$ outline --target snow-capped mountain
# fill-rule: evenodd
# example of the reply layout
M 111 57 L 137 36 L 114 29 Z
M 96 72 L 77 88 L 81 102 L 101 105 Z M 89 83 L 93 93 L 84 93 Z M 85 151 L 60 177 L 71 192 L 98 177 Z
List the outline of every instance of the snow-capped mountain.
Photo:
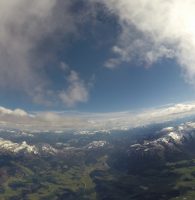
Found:
M 193 142 L 195 145 L 195 123 L 189 122 L 180 125 L 176 127 L 167 127 L 162 129 L 162 130 L 155 133 L 154 136 L 155 139 L 145 140 L 139 143 L 133 144 L 129 147 L 128 154 L 131 158 L 131 156 L 135 157 L 137 156 L 141 157 L 148 156 L 155 156 L 157 155 L 163 157 L 161 156 L 166 156 L 165 153 L 170 152 L 168 153 L 173 152 L 173 153 L 182 151 L 182 152 L 190 148 L 192 148 Z
M 40 143 L 33 145 L 28 144 L 26 141 L 20 142 L 15 142 L 1 138 L 0 139 L 0 153 L 5 153 L 17 155 L 17 154 L 36 155 L 36 156 L 43 155 L 58 155 L 67 153 L 70 151 L 82 150 L 89 149 L 87 150 L 98 149 L 102 148 L 108 143 L 105 141 L 93 141 L 86 145 L 82 147 L 75 147 L 64 144 L 63 143 L 59 145 L 59 143 L 58 143 L 53 146 L 49 144 L 45 143 Z
M 2 139 L 4 138 L 0 138 L 0 151 L 3 152 L 16 153 L 14 154 L 21 153 L 25 153 L 36 154 L 34 155 L 38 154 L 38 149 L 35 145 L 31 145 L 27 144 L 24 140 L 22 143 L 17 143 L 7 140 Z
M 71 133 L 67 134 L 63 133 L 51 133 L 51 134 L 23 132 L 19 130 L 2 130 L 0 133 L 0 153 L 4 153 L 21 154 L 21 153 L 33 155 L 56 155 L 67 154 L 74 151 L 89 151 L 95 149 L 99 149 L 114 148 L 123 137 L 123 132 L 119 132 L 116 138 L 114 132 L 108 132 L 104 131 L 101 135 L 93 133 L 94 134 L 89 134 L 88 132 L 84 132 L 80 134 Z M 122 139 L 124 145 L 116 148 L 121 148 L 127 153 L 130 158 L 136 159 L 140 159 L 151 157 L 152 159 L 156 157 L 166 157 L 172 154 L 169 153 L 178 153 L 188 151 L 193 149 L 195 145 L 195 123 L 191 122 L 187 122 L 175 127 L 166 127 L 161 129 L 160 131 L 156 128 L 154 132 L 150 128 L 151 132 L 146 131 L 146 134 L 145 136 L 143 132 L 142 136 L 139 136 L 139 140 L 134 138 L 138 137 L 137 136 L 137 131 L 133 140 L 131 140 L 131 135 L 133 131 L 129 132 L 125 132 L 127 141 Z M 140 129 L 138 133 L 144 131 Z M 146 140 L 146 135 L 149 136 Z
M 94 141 L 92 142 L 87 145 L 87 149 L 95 149 L 104 147 L 107 143 L 106 141 Z

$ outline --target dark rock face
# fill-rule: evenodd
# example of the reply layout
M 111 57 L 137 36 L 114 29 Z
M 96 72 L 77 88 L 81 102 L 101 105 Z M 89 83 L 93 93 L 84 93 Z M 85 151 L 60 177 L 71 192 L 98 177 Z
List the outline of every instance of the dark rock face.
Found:
M 192 157 L 195 151 L 195 134 L 194 127 L 189 123 L 187 124 L 183 124 L 179 126 L 174 128 L 170 127 L 165 128 L 158 132 L 156 138 L 153 140 L 144 140 L 139 143 L 130 146 L 127 152 L 129 159 L 130 167 L 131 171 L 133 169 L 140 170 L 144 168 L 149 167 L 153 168 L 161 165 L 165 162 L 171 161 L 175 161 Z

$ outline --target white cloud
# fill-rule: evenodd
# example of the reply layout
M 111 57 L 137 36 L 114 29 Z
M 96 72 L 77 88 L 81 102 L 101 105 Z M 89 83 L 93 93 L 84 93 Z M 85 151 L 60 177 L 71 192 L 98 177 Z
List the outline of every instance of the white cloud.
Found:
M 137 0 L 98 0 L 96 1 L 104 3 L 107 7 L 110 13 L 116 15 L 122 29 L 121 33 L 116 44 L 113 48 L 113 52 L 119 57 L 111 58 L 106 64 L 107 67 L 112 68 L 117 66 L 122 62 L 130 62 L 135 59 L 136 61 L 145 63 L 146 65 L 150 65 L 158 61 L 163 58 L 175 58 L 182 68 L 185 77 L 187 81 L 193 84 L 195 83 L 195 11 L 195 0 Z M 97 0 L 90 0 L 93 2 Z
M 138 114 L 136 119 L 137 119 L 140 125 L 144 122 L 145 123 L 158 123 L 162 122 L 176 119 L 185 117 L 190 116 L 195 114 L 195 104 L 193 103 L 190 103 L 186 104 L 178 104 L 170 106 L 157 109 L 154 109 L 147 111 Z
M 147 110 L 137 113 L 127 112 L 105 113 L 94 113 L 60 112 L 46 112 L 28 113 L 25 111 L 20 109 L 12 110 L 0 107 L 0 128 L 15 128 L 23 130 L 36 131 L 34 130 L 47 131 L 64 131 L 71 130 L 84 132 L 93 131 L 106 131 L 115 129 L 122 130 L 156 123 L 160 123 L 190 116 L 195 115 L 195 103 L 194 102 L 190 103 L 177 104 L 175 105 Z
M 13 110 L 7 109 L 3 107 L 0 107 L 0 115 L 7 115 L 22 116 L 27 116 L 27 112 L 25 112 L 25 111 L 21 109 L 17 109 Z
M 89 88 L 82 79 L 80 79 L 79 75 L 76 71 L 72 70 L 71 70 L 68 77 L 67 76 L 67 81 L 69 84 L 68 88 L 66 90 L 60 91 L 59 96 L 59 97 L 64 104 L 68 107 L 74 107 L 75 105 L 76 104 L 80 102 L 87 102 L 89 94 L 88 93 Z
M 24 92 L 33 99 L 35 103 L 50 105 L 54 102 L 60 99 L 54 99 L 59 96 L 52 89 L 52 78 L 47 74 L 46 66 L 48 63 L 49 59 L 55 58 L 55 54 L 53 49 L 58 48 L 57 44 L 63 39 L 64 44 L 64 39 L 70 35 L 78 35 L 77 27 L 79 14 L 75 15 L 75 13 L 71 11 L 71 7 L 74 3 L 70 0 L 65 1 L 61 0 L 54 0 L 50 1 L 46 0 L 15 0 L 7 2 L 3 0 L 0 0 L 0 89 L 5 88 L 7 90 L 12 89 Z M 44 46 L 42 43 L 48 44 L 53 41 L 54 46 Z M 58 68 L 59 63 L 55 63 Z
M 88 100 L 89 92 L 88 84 L 78 76 L 77 71 L 78 80 L 68 80 L 69 85 L 67 89 L 63 89 L 57 93 L 51 89 L 52 82 L 45 72 L 45 64 L 51 56 L 47 49 L 40 52 L 38 47 L 45 39 L 55 35 L 55 40 L 59 40 L 71 33 L 78 34 L 78 23 L 83 23 L 87 20 L 90 20 L 90 12 L 96 12 L 95 7 L 88 6 L 86 12 L 87 18 L 83 12 L 81 17 L 79 13 L 73 14 L 70 8 L 73 3 L 71 0 L 54 0 L 50 1 L 46 0 L 20 0 L 6 1 L 0 0 L 0 88 L 10 88 L 25 91 L 35 102 L 49 105 L 54 101 L 61 101 L 69 107 Z M 123 62 L 130 62 L 134 59 L 146 63 L 146 65 L 150 65 L 163 58 L 174 58 L 181 66 L 187 81 L 194 84 L 195 74 L 195 9 L 195 0 L 119 0 L 89 0 L 85 2 L 95 3 L 94 2 L 102 3 L 106 6 L 110 13 L 117 16 L 122 31 L 117 41 L 112 50 L 117 56 L 107 61 L 105 66 L 113 68 Z M 65 63 L 60 66 L 62 70 L 69 70 Z

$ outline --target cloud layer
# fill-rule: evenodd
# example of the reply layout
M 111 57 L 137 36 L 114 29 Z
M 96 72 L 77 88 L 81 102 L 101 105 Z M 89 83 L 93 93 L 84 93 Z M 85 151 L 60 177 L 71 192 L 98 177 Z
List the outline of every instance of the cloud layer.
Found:
M 195 103 L 190 103 L 186 104 L 178 104 L 161 108 L 152 109 L 143 111 L 138 113 L 125 112 L 111 113 L 91 113 L 61 112 L 63 113 L 55 112 L 46 112 L 28 113 L 25 111 L 20 109 L 12 110 L 6 108 L 0 107 L 0 128 L 14 128 L 22 130 L 26 130 L 34 132 L 41 131 L 63 131 L 65 132 L 71 130 L 78 132 L 83 131 L 92 131 L 111 130 L 115 129 L 117 130 L 121 130 L 138 127 L 142 126 L 156 123 L 160 123 L 190 116 L 195 115 Z

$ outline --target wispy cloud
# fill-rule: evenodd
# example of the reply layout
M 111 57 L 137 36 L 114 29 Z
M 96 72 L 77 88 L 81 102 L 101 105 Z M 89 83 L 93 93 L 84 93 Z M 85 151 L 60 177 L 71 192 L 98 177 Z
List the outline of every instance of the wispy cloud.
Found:
M 69 70 L 69 75 L 67 76 L 68 88 L 65 90 L 60 91 L 59 96 L 60 100 L 68 107 L 74 107 L 75 105 L 76 104 L 80 102 L 87 102 L 89 95 L 89 86 L 80 78 L 78 73 L 77 72 L 73 70 Z M 68 70 L 66 66 L 66 71 Z
M 67 0 L 54 0 L 50 1 L 46 0 L 14 0 L 9 2 L 0 0 L 0 88 L 21 90 L 31 97 L 34 102 L 43 104 L 50 105 L 54 102 L 61 102 L 70 107 L 82 102 L 86 102 L 89 97 L 89 90 L 88 83 L 81 77 L 77 71 L 72 70 L 70 74 L 66 75 L 66 87 L 60 89 L 57 93 L 53 90 L 51 77 L 47 73 L 47 66 L 50 60 L 55 56 L 52 52 L 64 39 L 71 35 L 79 35 L 79 28 L 81 23 L 91 20 L 92 12 L 97 12 L 94 3 L 102 3 L 106 7 L 108 14 L 116 16 L 121 29 L 117 42 L 113 45 L 112 50 L 115 56 L 107 61 L 105 65 L 110 68 L 114 68 L 124 62 L 128 62 L 135 61 L 144 63 L 147 67 L 164 58 L 176 59 L 182 70 L 185 78 L 188 82 L 195 84 L 195 11 L 195 0 L 189 0 L 184 1 L 180 0 L 104 0 L 90 0 L 84 1 L 89 4 L 83 12 L 75 12 L 72 6 L 75 1 Z M 53 40 L 54 46 L 47 46 L 49 40 Z M 56 68 L 60 66 L 61 60 L 58 60 L 55 66 Z M 40 50 L 42 43 L 47 44 L 44 48 Z M 77 78 L 72 80 L 73 75 Z
M 47 73 L 47 67 L 49 62 L 53 59 L 55 60 L 55 53 L 53 49 L 60 48 L 60 42 L 69 36 L 76 35 L 78 36 L 78 29 L 77 29 L 79 14 L 75 14 L 72 10 L 73 1 L 69 0 L 65 1 L 61 0 L 58 1 L 54 0 L 50 1 L 46 0 L 33 0 L 35 1 L 27 0 L 16 0 L 8 2 L 1 0 L 0 3 L 0 79 L 0 88 L 20 90 L 30 96 L 35 103 L 51 105 L 53 100 L 56 101 L 60 101 L 59 96 L 52 89 L 52 82 L 51 78 Z M 71 91 L 79 91 L 81 97 L 77 97 L 73 103 L 82 102 L 82 95 L 85 96 L 86 92 L 83 85 L 83 92 L 79 88 L 79 84 L 75 85 L 73 90 L 73 84 L 70 80 L 67 84 L 70 83 L 69 90 L 69 94 L 67 98 L 75 98 Z M 60 65 L 61 60 L 56 59 L 55 68 L 57 69 Z M 43 44 L 48 45 L 45 48 Z M 82 17 L 84 18 L 84 13 Z

